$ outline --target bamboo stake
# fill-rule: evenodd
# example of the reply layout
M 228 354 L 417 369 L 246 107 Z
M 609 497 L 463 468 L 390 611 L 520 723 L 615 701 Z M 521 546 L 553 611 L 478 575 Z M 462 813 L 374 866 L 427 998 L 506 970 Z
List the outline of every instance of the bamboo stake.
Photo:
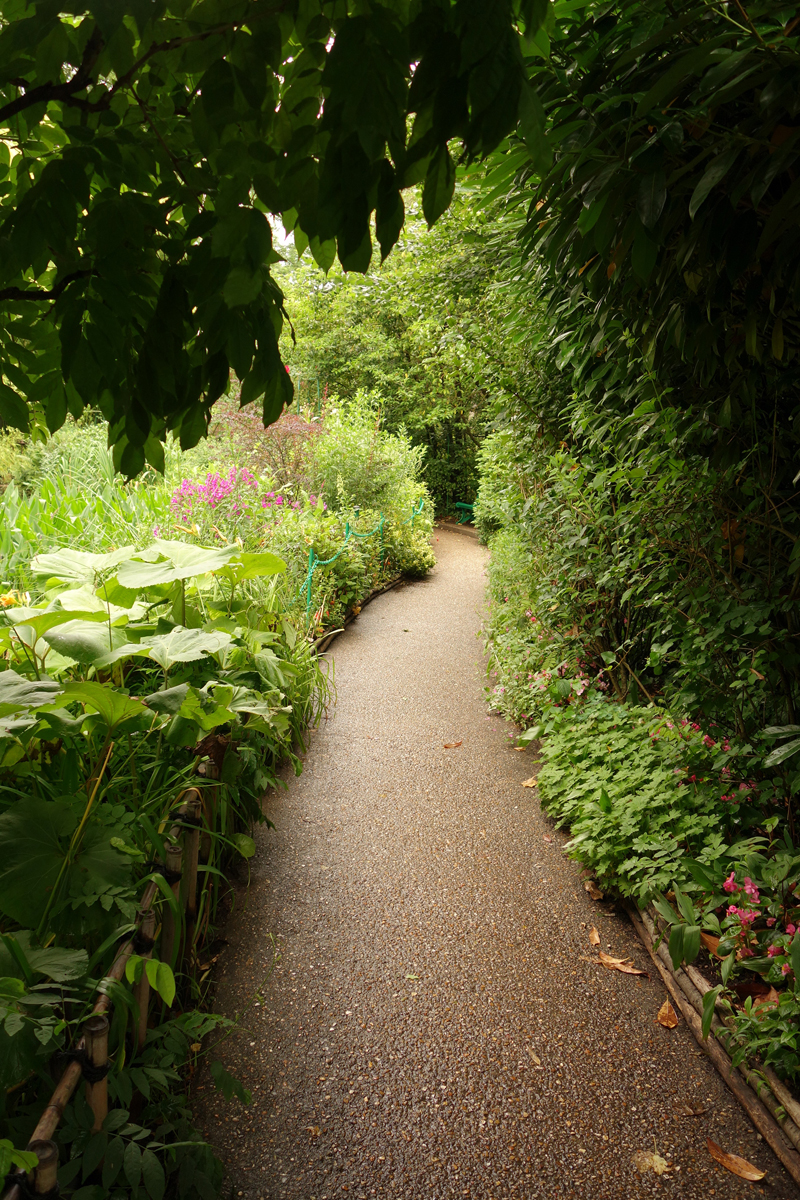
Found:
M 183 957 L 190 960 L 193 953 L 194 938 L 197 918 L 197 883 L 200 840 L 200 826 L 202 803 L 200 793 L 194 788 L 194 794 L 186 801 L 186 816 L 192 823 L 185 835 L 184 851 L 185 855 L 185 866 L 184 871 L 186 924 Z
M 81 1064 L 77 1061 L 71 1061 L 67 1065 L 46 1106 L 33 1133 L 31 1145 L 50 1141 L 82 1076 Z M 134 935 L 121 945 L 105 978 L 121 981 L 124 976 L 127 964 L 134 951 Z M 152 881 L 145 886 L 139 913 L 150 912 L 158 890 L 156 884 Z M 110 1007 L 111 1001 L 108 995 L 102 993 L 96 1000 L 93 1010 L 95 1016 L 104 1014 Z M 22 1194 L 18 1185 L 12 1182 L 3 1195 L 3 1200 L 22 1200 Z M 81 1035 L 75 1046 L 76 1050 L 86 1049 L 86 1037 Z M 175 826 L 173 832 L 177 833 L 179 827 Z
M 36 1195 L 47 1195 L 55 1192 L 57 1184 L 57 1176 L 59 1157 L 58 1147 L 53 1140 L 41 1140 L 29 1143 L 28 1150 L 36 1154 L 39 1161 L 33 1172 L 29 1174 L 28 1178 Z
M 800 1151 L 800 1106 L 768 1065 L 754 1070 L 743 1061 L 737 1068 L 752 1089 L 778 1122 L 783 1132 L 796 1148 Z M 657 953 L 698 1012 L 702 1014 L 703 998 L 712 988 L 696 968 L 689 964 L 674 972 L 667 950 L 662 940 Z M 715 1017 L 712 1021 L 712 1030 L 727 1049 L 730 1033 L 725 1023 Z M 648 913 L 640 913 L 641 920 L 651 938 L 655 939 L 656 927 Z M 777 1115 L 782 1107 L 786 1116 Z
M 109 1022 L 107 1016 L 98 1014 L 90 1017 L 83 1026 L 86 1059 L 91 1067 L 102 1068 L 107 1067 L 108 1057 L 108 1038 Z M 94 1115 L 93 1132 L 99 1132 L 108 1113 L 108 1097 L 107 1076 L 93 1082 L 86 1082 L 86 1097 Z
M 160 959 L 171 966 L 174 960 L 176 944 L 179 931 L 178 925 L 172 907 L 168 905 L 164 909 L 161 932 Z M 173 880 L 170 886 L 175 899 L 179 900 L 181 881 L 181 871 L 183 852 L 183 847 L 178 843 L 166 845 L 166 870 L 171 873 Z
M 653 948 L 653 944 L 639 913 L 631 907 L 628 911 L 635 928 L 661 976 L 664 983 L 699 1045 L 707 1053 L 725 1082 L 747 1113 L 756 1128 L 762 1135 L 793 1179 L 800 1185 L 800 1155 L 788 1141 L 780 1127 L 770 1114 L 760 1099 L 735 1072 L 730 1059 L 714 1036 L 703 1038 L 701 1018 Z
M 150 991 L 150 986 L 145 963 L 152 958 L 152 946 L 142 946 L 141 957 L 144 961 L 140 978 L 135 988 L 134 994 L 139 1010 L 137 1034 L 137 1046 L 140 1053 L 143 1048 L 146 1040 Z M 151 909 L 141 910 L 136 914 L 140 937 L 152 942 L 155 931 L 155 914 Z

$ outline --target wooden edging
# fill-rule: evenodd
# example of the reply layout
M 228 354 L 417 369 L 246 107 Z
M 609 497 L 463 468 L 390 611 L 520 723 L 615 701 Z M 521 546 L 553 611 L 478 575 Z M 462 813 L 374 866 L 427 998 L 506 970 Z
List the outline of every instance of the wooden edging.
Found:
M 30 1174 L 19 1173 L 21 1186 L 11 1180 L 2 1191 L 2 1200 L 20 1200 L 29 1193 L 32 1184 L 34 1194 L 49 1195 L 55 1186 L 58 1163 L 58 1149 L 52 1138 L 65 1110 L 81 1079 L 87 1062 L 90 1068 L 101 1069 L 107 1066 L 108 1010 L 111 1005 L 111 998 L 103 992 L 96 1000 L 91 1014 L 84 1023 L 82 1034 L 71 1050 L 81 1055 L 81 1060 L 74 1059 L 68 1063 L 39 1120 L 27 1148 L 39 1156 L 39 1165 Z M 172 825 L 168 835 L 167 858 L 183 832 L 187 851 L 183 867 L 183 880 L 196 886 L 200 817 L 202 806 L 202 793 L 192 786 L 183 793 L 184 801 L 177 810 L 176 815 L 191 822 L 188 827 L 178 823 Z M 137 939 L 143 936 L 147 944 L 142 946 L 142 957 L 150 957 L 150 943 L 155 927 L 153 904 L 159 889 L 152 879 L 145 888 L 137 914 L 135 932 L 121 945 L 104 979 L 121 982 L 128 962 L 137 949 Z M 107 1079 L 103 1076 L 86 1083 L 87 1099 L 94 1113 L 94 1131 L 100 1130 L 108 1111 Z M 140 1049 L 146 1036 L 149 992 L 144 971 L 136 992 L 140 1010 L 137 1041 Z M 194 926 L 195 899 L 185 886 L 184 906 L 187 910 L 186 930 Z M 171 935 L 173 946 L 178 932 L 172 921 L 162 921 L 162 942 Z M 185 937 L 184 948 L 189 953 L 192 945 Z M 173 890 L 176 894 L 180 881 L 173 881 Z
M 640 939 L 650 955 L 667 989 L 699 1045 L 706 1053 L 755 1126 L 796 1183 L 800 1184 L 800 1129 L 792 1118 L 800 1115 L 800 1107 L 772 1072 L 757 1073 L 744 1065 L 733 1069 L 731 1059 L 721 1043 L 728 1033 L 726 1028 L 715 1016 L 708 1039 L 702 1037 L 702 1011 L 703 995 L 711 988 L 696 969 L 689 966 L 675 972 L 663 943 L 655 951 L 654 940 L 658 932 L 649 916 L 628 903 L 626 908 Z M 778 1090 L 769 1090 L 774 1087 L 768 1076 L 775 1078 Z

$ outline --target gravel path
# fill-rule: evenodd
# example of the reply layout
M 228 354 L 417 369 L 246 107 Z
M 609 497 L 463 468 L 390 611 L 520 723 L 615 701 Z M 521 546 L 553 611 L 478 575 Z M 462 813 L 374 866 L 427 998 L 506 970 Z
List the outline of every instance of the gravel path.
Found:
M 556 832 L 539 810 L 535 790 L 519 786 L 533 771 L 532 755 L 513 752 L 502 722 L 486 716 L 478 632 L 486 552 L 465 535 L 439 529 L 433 543 L 440 561 L 429 579 L 393 590 L 370 605 L 333 647 L 338 693 L 336 712 L 313 740 L 303 775 L 268 802 L 275 828 L 260 834 L 251 887 L 228 925 L 229 946 L 220 960 L 219 1008 L 233 1016 L 260 990 L 238 1033 L 222 1047 L 223 1061 L 254 1094 L 251 1107 L 221 1102 L 206 1081 L 198 1089 L 201 1123 L 227 1163 L 235 1195 L 255 1200 L 331 1200 L 335 1198 L 556 1197 L 603 1200 L 648 1196 L 790 1198 L 798 1193 L 684 1027 L 669 1032 L 653 1022 L 666 994 L 659 980 L 620 975 L 589 962 L 588 927 L 597 925 L 604 946 L 648 969 L 648 960 L 628 922 L 588 898 Z M 705 1149 L 707 1136 L 767 1170 L 767 1187 L 743 1182 L 714 1165 Z M 632 1155 L 656 1148 L 673 1169 L 661 1178 L 635 1170 Z M 267 983 L 274 937 L 281 959 Z

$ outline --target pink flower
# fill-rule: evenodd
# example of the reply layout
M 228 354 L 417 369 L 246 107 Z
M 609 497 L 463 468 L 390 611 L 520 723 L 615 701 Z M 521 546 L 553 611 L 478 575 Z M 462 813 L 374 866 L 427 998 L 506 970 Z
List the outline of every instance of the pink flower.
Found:
M 794 935 L 796 931 L 796 926 L 793 924 L 787 924 L 786 928 L 786 932 L 791 935 Z
M 787 962 L 782 965 L 781 972 L 784 977 L 788 975 L 791 970 L 791 965 Z
M 753 951 L 748 947 L 742 947 L 738 952 L 740 958 L 753 957 L 754 955 Z
M 769 957 L 774 957 L 783 953 L 783 948 L 777 944 L 773 944 L 769 946 L 767 953 Z
M 744 891 L 750 899 L 752 903 L 759 903 L 759 892 L 750 877 L 745 877 L 744 882 Z
M 735 880 L 735 873 L 733 870 L 725 881 L 723 885 L 724 890 L 729 893 L 739 892 L 739 886 Z M 729 914 L 730 916 L 730 909 Z
M 766 926 L 770 928 L 774 926 L 776 922 L 776 918 L 767 918 L 766 923 L 768 925 Z

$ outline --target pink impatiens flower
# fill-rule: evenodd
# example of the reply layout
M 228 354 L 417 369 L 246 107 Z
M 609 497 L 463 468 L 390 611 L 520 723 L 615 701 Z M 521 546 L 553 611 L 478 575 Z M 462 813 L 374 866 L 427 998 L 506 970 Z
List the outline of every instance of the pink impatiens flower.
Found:
M 749 876 L 744 878 L 744 891 L 750 899 L 752 903 L 759 903 L 759 891 Z

